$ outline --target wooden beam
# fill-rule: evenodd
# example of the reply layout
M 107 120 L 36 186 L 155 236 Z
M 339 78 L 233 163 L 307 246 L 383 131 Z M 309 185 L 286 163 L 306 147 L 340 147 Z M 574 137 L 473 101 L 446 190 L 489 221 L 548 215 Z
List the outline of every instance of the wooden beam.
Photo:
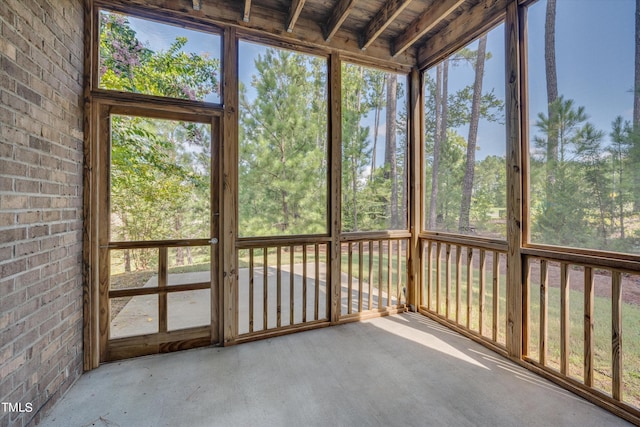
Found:
M 416 19 L 393 41 L 391 54 L 394 58 L 408 48 L 464 3 L 466 0 L 446 0 L 444 1 L 435 2 L 435 5 L 426 11 Z
M 220 312 L 220 340 L 225 345 L 232 344 L 238 336 L 238 274 L 236 262 L 237 214 L 237 180 L 238 150 L 238 45 L 235 28 L 231 27 L 225 30 L 223 55 L 224 71 L 223 87 L 224 105 L 223 128 L 224 136 L 221 142 L 222 150 L 222 202 L 220 213 L 222 228 L 219 240 L 222 249 L 219 256 L 220 273 L 219 282 L 222 286 L 219 301 L 222 305 Z
M 341 115 L 342 111 L 341 74 L 341 60 L 339 54 L 334 53 L 330 55 L 329 74 L 329 153 L 330 165 L 329 192 L 330 232 L 332 240 L 330 244 L 330 268 L 327 280 L 330 286 L 328 301 L 330 307 L 329 314 L 329 320 L 333 323 L 339 322 L 341 306 L 341 243 L 340 239 L 341 223 L 341 195 L 342 159 L 341 145 L 342 137 Z
M 506 90 L 505 94 L 507 143 L 507 226 L 508 249 L 507 253 L 506 310 L 507 320 L 506 345 L 508 353 L 512 358 L 521 359 L 523 346 L 522 339 L 523 320 L 522 315 L 522 302 L 523 266 L 521 250 L 523 239 L 522 225 L 523 221 L 522 200 L 522 169 L 523 159 L 521 139 L 521 112 L 520 107 L 522 103 L 520 85 L 520 47 L 521 35 L 519 23 L 518 7 L 516 2 L 508 2 L 506 9 L 505 42 L 505 66 Z M 467 35 L 462 33 L 453 38 L 460 41 Z M 473 16 L 484 14 L 474 9 Z M 493 11 L 489 16 L 494 16 L 497 12 Z M 488 3 L 484 1 L 480 5 Z
M 250 18 L 251 0 L 245 0 L 244 2 L 243 17 L 243 21 L 245 22 L 249 22 Z
M 367 25 L 361 37 L 360 44 L 360 48 L 363 50 L 367 48 L 388 26 L 408 5 L 412 0 L 388 0 L 384 6 L 380 9 Z
M 418 286 L 422 283 L 421 258 L 421 242 L 419 236 L 421 229 L 422 185 L 420 185 L 421 179 L 421 161 L 423 157 L 422 130 L 422 112 L 421 91 L 422 87 L 421 76 L 417 69 L 413 67 L 409 79 L 409 142 L 408 157 L 406 161 L 409 166 L 409 172 L 408 176 L 409 182 L 409 228 L 411 232 L 411 237 L 409 241 L 409 256 L 407 264 L 408 272 L 407 301 L 410 311 L 417 311 L 421 302 L 418 298 L 419 293 Z
M 329 19 L 323 28 L 324 37 L 325 41 L 329 41 L 333 37 L 347 17 L 354 6 L 355 6 L 356 0 L 340 0 L 334 9 Z
M 501 21 L 505 16 L 505 12 L 508 4 L 514 3 L 509 0 L 481 0 L 478 4 L 474 6 L 465 13 L 457 17 L 447 26 L 432 37 L 429 42 L 420 48 L 418 54 L 418 65 L 421 69 L 432 65 L 436 62 L 458 50 L 478 37 Z
M 292 2 L 286 24 L 285 28 L 287 32 L 291 33 L 297 21 L 305 3 L 305 0 L 292 0 Z

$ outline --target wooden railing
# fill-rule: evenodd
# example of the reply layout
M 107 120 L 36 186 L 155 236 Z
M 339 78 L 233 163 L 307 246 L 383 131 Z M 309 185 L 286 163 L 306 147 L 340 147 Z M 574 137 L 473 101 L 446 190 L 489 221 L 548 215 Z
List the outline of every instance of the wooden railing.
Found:
M 496 346 L 499 351 L 504 352 L 505 347 L 506 317 L 506 243 L 458 238 L 451 236 L 423 236 L 421 240 L 422 248 L 421 264 L 422 278 L 419 295 L 419 308 L 422 313 L 441 320 L 481 340 Z
M 380 313 L 393 313 L 404 311 L 406 304 L 407 260 L 409 239 L 406 233 L 397 233 L 376 236 L 374 233 L 345 235 L 341 244 L 341 293 L 340 320 L 360 319 L 369 315 Z
M 263 332 L 295 328 L 321 322 L 328 322 L 330 306 L 328 302 L 329 288 L 329 244 L 326 238 L 312 238 L 310 239 L 293 239 L 267 243 L 259 240 L 241 240 L 237 242 L 239 271 L 238 276 L 238 325 L 239 337 Z
M 524 360 L 578 387 L 630 412 L 640 415 L 640 339 L 640 271 L 634 262 L 615 261 L 616 268 L 606 258 L 585 256 L 558 252 L 524 249 L 526 264 L 524 289 L 524 314 L 525 326 L 523 343 Z

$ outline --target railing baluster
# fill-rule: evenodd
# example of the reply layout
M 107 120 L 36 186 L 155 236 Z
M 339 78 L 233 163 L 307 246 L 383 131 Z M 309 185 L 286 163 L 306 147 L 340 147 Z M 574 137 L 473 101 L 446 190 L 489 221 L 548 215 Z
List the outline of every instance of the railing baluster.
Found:
M 396 292 L 396 304 L 400 306 L 401 300 L 402 277 L 401 270 L 401 251 L 402 247 L 401 240 L 397 240 L 397 265 Z
M 548 275 L 548 262 L 545 260 L 540 260 L 540 322 L 539 351 L 540 353 L 539 360 L 542 365 L 546 365 L 547 344 L 548 328 L 548 291 L 547 287 Z
M 478 332 L 482 335 L 484 335 L 483 331 L 484 326 L 485 310 L 485 284 L 486 262 L 486 251 L 481 248 L 480 253 L 479 283 L 479 327 Z
M 361 240 L 358 244 L 358 258 L 359 256 L 358 263 L 359 261 L 358 270 L 359 275 L 358 280 L 358 312 L 362 312 L 363 296 L 363 243 Z
M 473 313 L 473 259 L 474 253 L 473 248 L 469 247 L 467 249 L 467 314 L 466 325 L 467 329 L 471 329 L 471 321 Z
M 161 291 L 165 288 L 165 291 L 168 284 L 168 252 L 167 247 L 159 247 L 159 262 L 158 287 L 161 292 L 159 293 L 158 306 L 159 310 L 158 314 L 159 324 L 159 332 L 167 332 L 168 328 L 168 308 L 167 293 Z
M 427 262 L 426 283 L 427 301 L 427 305 L 428 309 L 433 310 L 432 299 L 432 293 L 433 283 L 432 279 L 433 275 L 432 274 L 433 264 L 432 260 L 433 256 L 433 246 L 431 241 L 428 241 L 427 254 Z
M 525 257 L 523 268 L 525 273 L 524 283 L 522 288 L 523 294 L 523 322 L 524 322 L 522 331 L 523 335 L 523 356 L 529 356 L 530 345 L 529 340 L 530 333 L 529 328 L 531 324 L 530 303 L 530 291 L 529 289 L 531 281 L 531 257 Z
M 304 324 L 307 320 L 307 279 L 308 281 L 307 272 L 307 245 L 303 243 L 302 247 L 302 251 L 303 261 L 302 259 L 303 267 L 303 275 L 302 304 L 302 321 Z
M 369 241 L 368 246 L 369 269 L 368 272 L 368 309 L 372 311 L 373 305 L 373 241 Z
M 493 287 L 492 296 L 493 318 L 492 337 L 493 341 L 497 342 L 498 338 L 499 312 L 499 274 L 500 258 L 498 252 L 494 250 L 493 255 Z
M 450 318 L 450 304 L 451 282 L 451 245 L 447 243 L 445 251 L 445 269 L 446 267 L 445 276 L 445 289 L 446 293 L 445 298 L 445 317 Z
M 268 329 L 268 248 L 264 247 L 263 250 L 263 329 L 266 330 Z
M 352 243 L 347 243 L 348 249 L 348 287 L 347 306 L 348 304 L 347 310 L 348 314 L 352 314 Z
M 295 271 L 294 273 L 295 265 L 295 246 L 291 245 L 289 249 L 290 251 L 290 300 L 289 304 L 290 304 L 289 308 L 290 314 L 290 325 L 294 325 L 295 294 L 294 290 L 295 286 Z
M 622 401 L 622 314 L 621 310 L 622 300 L 622 292 L 621 273 L 618 271 L 612 271 L 612 349 L 612 395 L 615 400 Z
M 316 243 L 314 246 L 314 255 L 315 271 L 314 308 L 314 320 L 319 320 L 319 294 L 320 280 L 319 257 L 319 244 Z
M 435 257 L 436 267 L 436 313 L 440 314 L 441 308 L 440 302 L 441 284 L 441 243 L 437 241 L 436 248 L 436 253 Z
M 456 273 L 455 292 L 456 298 L 455 307 L 456 305 L 455 314 L 455 319 L 456 323 L 460 323 L 461 311 L 461 280 L 462 268 L 461 259 L 462 251 L 460 245 L 456 245 Z
M 382 279 L 383 271 L 383 250 L 382 239 L 378 243 L 378 295 L 377 308 L 380 309 L 383 307 L 383 295 L 382 297 L 383 289 L 383 283 Z
M 560 279 L 561 291 L 561 313 L 560 324 L 561 322 L 560 337 L 561 363 L 560 370 L 562 374 L 567 375 L 569 371 L 569 332 L 570 320 L 569 316 L 570 312 L 569 305 L 569 268 L 568 264 L 563 262 L 561 265 L 561 275 Z
M 388 239 L 387 244 L 387 277 L 387 306 L 391 306 L 392 288 L 391 289 L 392 275 L 392 241 Z
M 281 280 L 281 247 L 278 246 L 276 249 L 277 263 L 277 310 L 277 328 L 281 328 L 281 309 L 282 303 Z
M 594 341 L 593 337 L 594 331 L 594 273 L 592 267 L 585 267 L 584 270 L 584 361 L 584 382 L 586 386 L 593 387 L 593 369 Z
M 249 331 L 250 333 L 254 331 L 254 250 L 252 247 L 249 251 Z

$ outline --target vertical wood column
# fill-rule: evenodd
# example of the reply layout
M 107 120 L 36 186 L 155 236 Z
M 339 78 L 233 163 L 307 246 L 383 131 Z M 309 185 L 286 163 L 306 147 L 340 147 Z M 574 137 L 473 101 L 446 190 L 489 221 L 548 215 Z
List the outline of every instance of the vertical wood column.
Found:
M 408 248 L 408 257 L 407 268 L 408 272 L 407 301 L 410 311 L 417 311 L 419 305 L 418 292 L 418 286 L 421 282 L 421 248 L 419 236 L 421 229 L 421 217 L 422 195 L 421 162 L 423 156 L 422 129 L 422 92 L 421 75 L 417 68 L 413 68 L 410 74 L 409 83 L 410 88 L 409 109 L 409 142 L 407 163 L 409 167 L 409 184 L 408 189 L 409 193 L 407 199 L 409 203 L 409 229 L 411 233 Z
M 341 60 L 338 53 L 332 53 L 329 59 L 329 108 L 330 150 L 329 154 L 331 162 L 330 167 L 329 187 L 330 193 L 329 205 L 330 219 L 331 249 L 331 262 L 329 274 L 329 281 L 331 290 L 329 295 L 330 303 L 330 322 L 335 323 L 340 319 L 341 296 L 341 244 L 340 240 L 341 224 L 341 180 L 342 170 L 341 141 L 342 137 L 341 118 Z
M 522 355 L 522 330 L 523 326 L 522 315 L 523 291 L 522 293 L 523 275 L 521 248 L 523 237 L 522 227 L 523 217 L 522 197 L 523 193 L 522 168 L 521 112 L 520 108 L 522 101 L 520 89 L 521 68 L 520 46 L 524 41 L 524 34 L 520 30 L 517 1 L 510 1 L 507 5 L 505 29 L 506 57 L 505 63 L 506 89 L 507 170 L 507 209 L 508 213 L 507 230 L 508 241 L 506 299 L 507 315 L 506 345 L 509 356 L 520 359 Z
M 219 274 L 222 291 L 219 300 L 221 316 L 219 320 L 221 343 L 225 345 L 234 341 L 238 333 L 238 301 L 236 249 L 237 225 L 237 193 L 238 185 L 237 181 L 238 149 L 238 47 L 235 28 L 229 27 L 224 33 L 223 68 L 223 97 L 224 101 L 223 138 L 221 142 L 222 158 L 222 204 L 220 213 L 222 226 L 219 242 L 221 249 L 219 259 Z

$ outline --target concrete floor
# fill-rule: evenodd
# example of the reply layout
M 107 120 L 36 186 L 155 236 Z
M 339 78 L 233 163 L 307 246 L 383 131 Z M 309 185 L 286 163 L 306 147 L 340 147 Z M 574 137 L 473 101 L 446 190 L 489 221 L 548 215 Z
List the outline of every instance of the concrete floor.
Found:
M 436 426 L 619 426 L 630 424 L 517 366 L 477 344 L 418 314 L 403 314 L 301 333 L 224 348 L 204 348 L 170 354 L 158 355 L 107 364 L 84 375 L 42 421 L 41 426 L 371 426 L 377 425 Z

